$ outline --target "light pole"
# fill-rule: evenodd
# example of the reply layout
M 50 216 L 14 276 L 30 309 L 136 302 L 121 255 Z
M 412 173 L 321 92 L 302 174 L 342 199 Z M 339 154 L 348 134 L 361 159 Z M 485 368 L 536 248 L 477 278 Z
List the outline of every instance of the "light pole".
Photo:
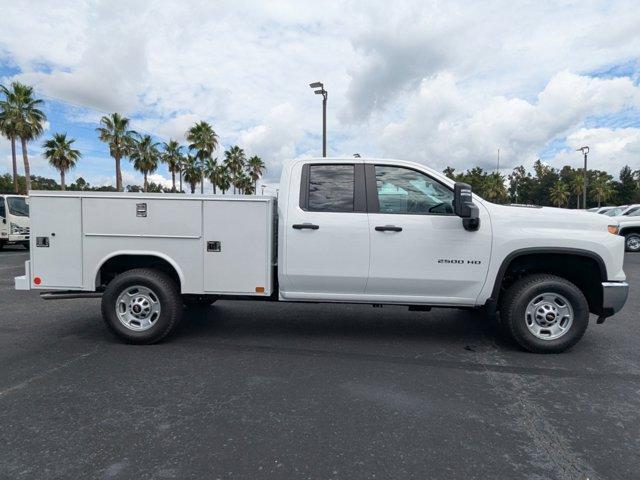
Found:
M 308 85 L 313 89 L 315 94 L 323 95 L 323 144 L 322 149 L 323 153 L 322 156 L 326 158 L 326 113 L 328 93 L 324 88 L 323 83 L 319 82 L 315 82 Z
M 587 173 L 587 156 L 589 152 L 589 146 L 583 146 L 575 150 L 578 151 L 582 151 L 584 158 L 584 171 L 583 194 L 583 207 L 586 211 L 587 207 L 587 184 L 588 180 Z

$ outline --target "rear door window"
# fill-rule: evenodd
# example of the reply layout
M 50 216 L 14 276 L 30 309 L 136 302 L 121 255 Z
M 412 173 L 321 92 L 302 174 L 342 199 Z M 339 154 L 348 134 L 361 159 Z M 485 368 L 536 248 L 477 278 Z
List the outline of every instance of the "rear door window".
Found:
M 354 165 L 309 165 L 308 193 L 308 199 L 307 210 L 318 212 L 354 212 L 355 184 L 355 169 Z

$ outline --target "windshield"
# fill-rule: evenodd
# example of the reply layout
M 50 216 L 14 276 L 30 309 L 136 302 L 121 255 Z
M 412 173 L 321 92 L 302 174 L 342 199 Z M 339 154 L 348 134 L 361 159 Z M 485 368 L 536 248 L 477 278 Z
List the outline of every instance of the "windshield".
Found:
M 616 208 L 603 212 L 604 215 L 609 216 L 618 216 L 622 214 L 622 209 L 620 208 Z
M 7 201 L 9 212 L 13 215 L 18 216 L 29 217 L 29 207 L 27 203 L 25 198 L 21 197 L 7 197 Z

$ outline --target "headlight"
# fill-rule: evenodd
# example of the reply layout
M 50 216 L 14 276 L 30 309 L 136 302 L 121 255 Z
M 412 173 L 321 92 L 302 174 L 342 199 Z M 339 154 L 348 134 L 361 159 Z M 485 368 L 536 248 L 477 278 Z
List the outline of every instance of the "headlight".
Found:
M 619 226 L 617 225 L 609 225 L 608 228 L 608 232 L 615 235 L 618 235 L 619 231 Z
M 26 234 L 27 230 L 27 229 L 20 226 L 12 222 L 11 221 L 10 226 L 11 234 L 16 235 L 22 235 Z

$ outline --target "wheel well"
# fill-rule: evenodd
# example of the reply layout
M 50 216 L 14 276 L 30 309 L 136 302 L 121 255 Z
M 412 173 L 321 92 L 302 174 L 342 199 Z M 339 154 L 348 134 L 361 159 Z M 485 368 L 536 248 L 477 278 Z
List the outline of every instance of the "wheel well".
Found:
M 636 227 L 632 227 L 622 228 L 620 231 L 620 235 L 625 236 L 626 234 L 635 233 L 640 233 L 640 226 Z
M 544 273 L 556 275 L 566 279 L 575 284 L 584 294 L 588 302 L 590 312 L 599 314 L 602 307 L 602 289 L 601 282 L 606 280 L 606 272 L 603 265 L 595 259 L 585 255 L 561 253 L 537 253 L 533 254 L 524 254 L 514 258 L 501 268 L 502 274 L 498 276 L 494 290 L 494 297 L 499 305 L 503 293 L 516 281 L 526 275 L 534 273 Z
M 180 292 L 181 282 L 178 273 L 171 263 L 160 257 L 152 255 L 122 254 L 110 258 L 102 264 L 96 277 L 96 289 L 101 290 L 114 278 L 119 274 L 135 268 L 151 268 L 159 270 L 169 275 L 176 283 Z

